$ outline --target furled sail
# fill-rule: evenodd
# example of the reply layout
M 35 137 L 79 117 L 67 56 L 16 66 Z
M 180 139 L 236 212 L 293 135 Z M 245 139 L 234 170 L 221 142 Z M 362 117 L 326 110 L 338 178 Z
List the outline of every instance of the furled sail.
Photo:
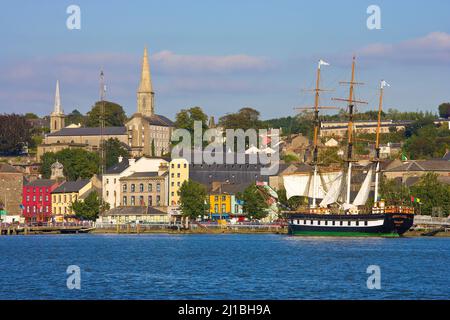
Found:
M 372 180 L 372 168 L 370 168 L 364 181 L 356 197 L 353 202 L 353 205 L 356 206 L 365 205 L 368 199 L 369 194 Z
M 343 172 L 340 172 L 331 185 L 330 188 L 323 199 L 320 204 L 320 207 L 326 208 L 328 205 L 336 202 L 338 198 L 341 193 L 343 177 Z
M 313 182 L 313 176 L 310 174 L 294 174 L 292 175 L 287 175 L 283 176 L 284 188 L 285 186 L 287 199 L 289 199 L 294 196 L 302 196 L 306 197 L 313 198 L 314 193 Z M 343 174 L 340 172 L 321 172 L 316 180 L 318 184 L 316 198 L 320 199 L 324 198 L 339 175 Z

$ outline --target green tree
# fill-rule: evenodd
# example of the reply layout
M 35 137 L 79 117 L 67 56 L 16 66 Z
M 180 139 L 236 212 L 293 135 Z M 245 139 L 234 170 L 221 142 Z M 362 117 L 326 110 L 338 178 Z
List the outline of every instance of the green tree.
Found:
M 97 191 L 93 190 L 84 200 L 78 200 L 72 203 L 71 207 L 77 217 L 83 220 L 87 220 L 94 221 L 98 218 L 101 208 L 103 212 L 104 211 L 109 210 L 109 204 L 105 201 L 102 208 L 101 200 L 99 196 Z
M 51 174 L 51 165 L 58 160 L 64 167 L 64 174 L 68 180 L 72 180 L 91 178 L 94 174 L 98 174 L 100 161 L 98 153 L 88 151 L 81 149 L 64 149 L 55 153 L 48 152 L 43 155 L 42 160 L 41 173 L 44 178 L 49 178 Z
M 82 114 L 76 109 L 66 116 L 65 121 L 65 125 L 75 124 L 79 125 L 78 124 L 84 125 L 86 121 L 86 117 Z
M 192 180 L 188 180 L 182 183 L 180 190 L 180 207 L 183 216 L 195 219 L 199 216 L 203 216 L 207 213 L 208 205 L 206 204 L 207 196 L 207 192 L 206 187 Z
M 438 110 L 439 108 L 439 116 L 446 119 L 450 118 L 450 102 L 446 102 L 439 105 Z
M 129 151 L 127 146 L 121 142 L 116 138 L 110 138 L 104 142 L 105 144 L 105 156 L 106 154 L 105 164 L 106 168 L 108 168 L 118 163 L 118 159 L 120 155 L 125 158 L 129 158 Z
M 411 187 L 411 195 L 415 197 L 420 199 L 420 204 L 415 204 L 416 206 L 420 206 L 419 213 L 426 215 L 431 215 L 433 212 L 433 210 L 440 209 L 439 211 L 448 216 L 450 212 L 450 185 L 442 183 L 438 180 L 438 175 L 432 172 L 426 174 L 419 179 L 419 182 Z
M 192 133 L 193 133 L 194 129 L 194 121 L 202 121 L 202 129 L 204 130 L 208 129 L 208 123 L 207 125 L 208 117 L 203 111 L 201 107 L 196 106 L 188 109 L 183 109 L 179 112 L 176 115 L 175 128 L 185 129 Z
M 26 119 L 38 119 L 39 117 L 34 113 L 26 113 L 25 116 Z
M 30 124 L 27 120 L 25 116 L 14 114 L 0 114 L 0 153 L 5 153 L 16 154 L 20 153 L 25 145 L 32 144 L 32 128 Z
M 126 122 L 127 118 L 122 106 L 116 103 L 108 101 L 103 101 L 104 105 L 104 118 L 105 126 L 124 126 L 125 122 Z M 90 112 L 87 113 L 86 126 L 91 127 L 101 127 L 101 121 L 100 123 L 101 118 L 102 102 L 98 100 L 92 108 Z
M 250 129 L 258 129 L 263 127 L 263 123 L 259 120 L 260 112 L 252 108 L 247 107 L 241 109 L 236 113 L 228 114 L 224 116 L 219 119 L 219 124 L 226 129 L 241 129 L 245 130 Z
M 412 159 L 422 159 L 441 158 L 450 146 L 450 132 L 446 127 L 438 128 L 433 123 L 418 128 L 413 135 L 406 140 L 404 147 L 404 152 Z
M 381 198 L 385 201 L 386 205 L 393 205 L 410 204 L 410 193 L 409 188 L 405 185 L 399 180 L 392 179 L 388 179 L 383 176 L 380 182 L 380 194 Z
M 237 198 L 244 202 L 243 207 L 243 211 L 247 214 L 250 219 L 254 220 L 258 220 L 263 218 L 267 216 L 268 212 L 267 210 L 269 206 L 268 205 L 264 197 L 261 192 L 255 184 L 252 184 L 246 188 L 242 193 L 237 193 Z

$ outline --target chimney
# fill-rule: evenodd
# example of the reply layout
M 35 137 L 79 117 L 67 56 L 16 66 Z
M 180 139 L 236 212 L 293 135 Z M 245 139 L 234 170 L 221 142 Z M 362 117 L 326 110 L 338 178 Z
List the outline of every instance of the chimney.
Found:
M 168 171 L 168 163 L 162 162 L 161 162 L 158 169 L 158 175 L 160 176 L 164 174 L 164 173 Z
M 120 164 L 123 160 L 123 157 L 121 156 L 118 157 L 118 161 Z

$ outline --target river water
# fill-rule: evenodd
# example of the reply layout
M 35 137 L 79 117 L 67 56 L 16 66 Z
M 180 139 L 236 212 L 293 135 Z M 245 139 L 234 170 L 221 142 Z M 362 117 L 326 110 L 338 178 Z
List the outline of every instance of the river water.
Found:
M 0 299 L 450 299 L 450 238 L 403 238 L 393 239 L 371 238 L 305 238 L 280 235 L 140 235 L 80 235 L 0 236 Z M 78 266 L 80 271 L 80 289 L 69 289 L 67 285 L 67 267 L 73 265 Z M 372 274 L 366 273 L 369 265 L 379 269 L 380 289 L 368 289 L 367 281 Z

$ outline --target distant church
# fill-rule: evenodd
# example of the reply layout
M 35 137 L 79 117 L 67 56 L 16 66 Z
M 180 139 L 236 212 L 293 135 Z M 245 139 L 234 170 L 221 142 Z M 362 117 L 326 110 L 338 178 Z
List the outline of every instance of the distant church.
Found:
M 170 152 L 170 140 L 174 124 L 166 117 L 154 114 L 154 93 L 151 80 L 147 48 L 145 48 L 142 66 L 140 83 L 137 92 L 137 111 L 127 122 L 124 127 L 107 127 L 103 128 L 103 139 L 107 140 L 111 138 L 116 138 L 130 149 L 131 155 L 135 157 L 146 156 L 160 156 Z M 82 148 L 89 151 L 96 151 L 100 149 L 102 133 L 100 127 L 81 127 L 76 125 L 72 125 L 65 127 L 65 117 L 61 102 L 59 86 L 58 80 L 56 86 L 54 109 L 50 116 L 50 133 L 46 135 L 42 144 L 38 146 L 37 157 L 39 162 L 45 152 L 56 152 L 68 148 Z

